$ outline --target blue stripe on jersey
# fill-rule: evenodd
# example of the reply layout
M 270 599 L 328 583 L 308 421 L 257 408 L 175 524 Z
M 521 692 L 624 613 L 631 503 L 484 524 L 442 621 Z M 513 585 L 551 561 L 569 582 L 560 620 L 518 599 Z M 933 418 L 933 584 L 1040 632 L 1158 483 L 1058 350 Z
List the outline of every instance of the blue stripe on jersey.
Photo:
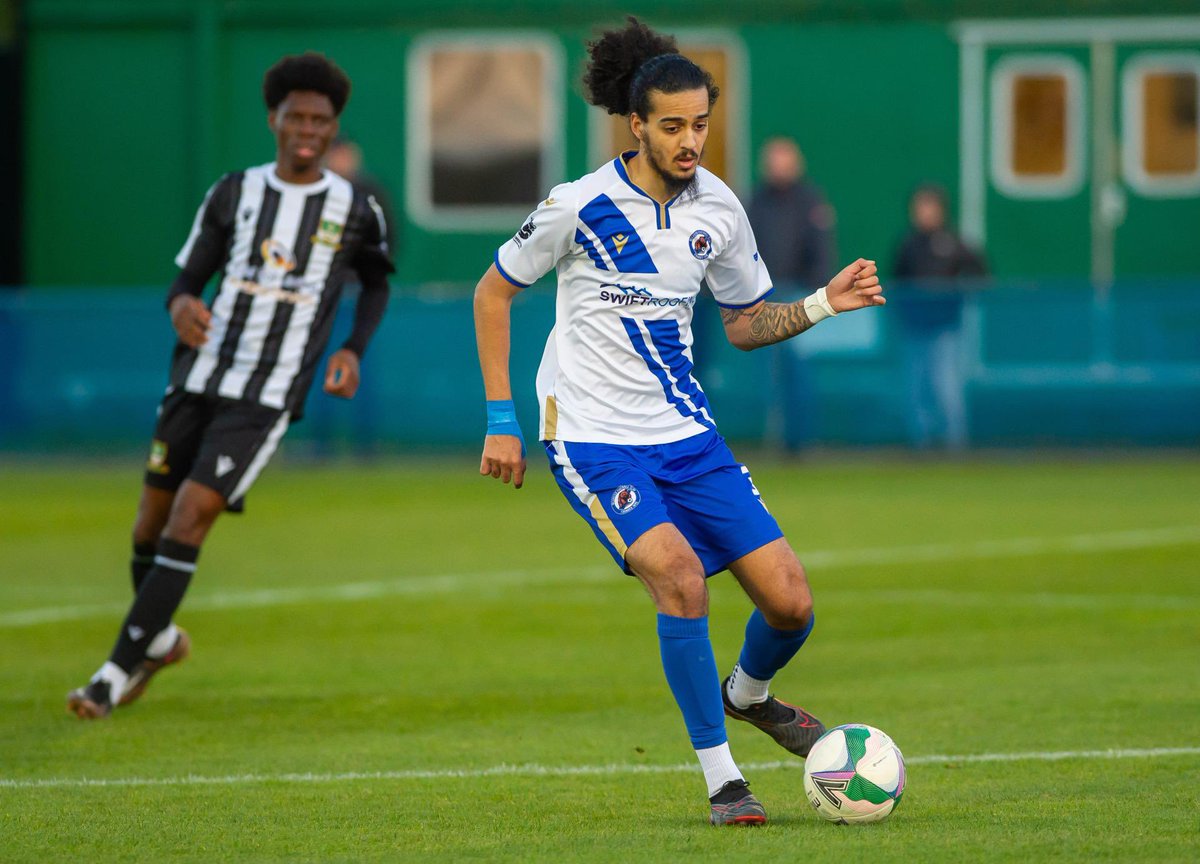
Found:
M 608 196 L 601 194 L 580 210 L 579 217 L 603 243 L 611 259 L 619 271 L 625 273 L 659 273 L 646 247 L 627 218 Z
M 588 238 L 577 228 L 575 234 L 575 241 L 582 246 L 598 268 L 607 271 L 608 269 L 602 257 L 592 241 Z
M 671 369 L 672 374 L 680 384 L 681 391 L 677 392 L 664 368 L 653 356 L 646 344 L 636 320 L 622 316 L 620 319 L 634 348 L 644 361 L 650 371 L 658 380 L 663 389 L 666 398 L 680 414 L 710 429 L 715 430 L 715 425 L 711 419 L 703 413 L 691 409 L 687 404 L 681 392 L 687 392 L 681 389 L 689 386 Z M 690 363 L 688 363 L 688 376 L 690 380 Z M 692 400 L 699 408 L 703 407 Z M 693 380 L 692 385 L 698 387 Z M 658 346 L 657 338 L 654 345 Z
M 676 381 L 678 390 L 688 397 L 696 408 L 705 412 L 708 408 L 707 398 L 693 374 L 694 365 L 686 354 L 681 340 L 678 321 L 670 319 L 646 320 L 645 324 L 655 347 Z

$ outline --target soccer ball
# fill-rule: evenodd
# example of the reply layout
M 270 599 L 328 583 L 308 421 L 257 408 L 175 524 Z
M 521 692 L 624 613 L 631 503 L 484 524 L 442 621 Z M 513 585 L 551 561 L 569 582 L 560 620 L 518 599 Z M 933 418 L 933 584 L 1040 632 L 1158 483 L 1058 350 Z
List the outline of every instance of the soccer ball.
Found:
M 884 819 L 898 806 L 905 787 L 905 766 L 901 752 L 888 735 L 873 727 L 861 724 L 847 724 L 830 729 L 815 744 L 806 759 L 804 770 L 804 787 L 806 795 L 818 814 L 827 820 L 841 824 L 876 822 Z

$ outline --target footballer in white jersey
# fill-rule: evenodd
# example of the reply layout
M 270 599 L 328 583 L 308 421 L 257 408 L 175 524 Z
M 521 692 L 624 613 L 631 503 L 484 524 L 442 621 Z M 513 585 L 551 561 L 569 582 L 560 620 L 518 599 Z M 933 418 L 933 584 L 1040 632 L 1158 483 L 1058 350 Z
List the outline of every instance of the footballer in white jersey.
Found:
M 812 598 L 803 568 L 749 477 L 717 431 L 716 419 L 693 370 L 691 320 L 703 281 L 721 308 L 726 336 L 745 351 L 797 336 L 825 317 L 884 303 L 874 263 L 860 258 L 805 301 L 789 304 L 767 303 L 772 284 L 742 206 L 721 180 L 699 166 L 717 90 L 709 74 L 676 51 L 675 41 L 632 19 L 589 44 L 584 84 L 590 102 L 627 117 L 640 146 L 579 180 L 557 186 L 503 247 L 476 287 L 476 333 L 488 407 L 488 426 L 479 473 L 521 486 L 526 466 L 524 441 L 515 413 L 508 367 L 511 301 L 520 290 L 554 270 L 557 280 L 556 319 L 538 372 L 539 436 L 564 496 L 621 568 L 640 579 L 654 603 L 663 669 L 705 776 L 710 820 L 715 825 L 760 825 L 768 817 L 730 754 L 725 715 L 754 724 L 790 752 L 804 758 L 825 728 L 812 714 L 769 695 L 770 682 L 804 644 L 814 625 Z M 756 606 L 746 626 L 746 638 L 732 673 L 722 682 L 708 634 L 708 577 L 728 568 Z

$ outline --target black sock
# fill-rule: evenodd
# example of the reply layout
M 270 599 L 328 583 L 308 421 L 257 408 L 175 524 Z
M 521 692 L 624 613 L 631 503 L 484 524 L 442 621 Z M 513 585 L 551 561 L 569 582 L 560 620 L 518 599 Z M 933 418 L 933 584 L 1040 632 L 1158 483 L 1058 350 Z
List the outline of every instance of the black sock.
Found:
M 169 625 L 185 593 L 196 565 L 200 548 L 164 538 L 158 544 L 153 566 L 146 575 L 124 623 L 109 660 L 127 672 L 131 672 L 145 657 L 145 651 L 154 637 Z
M 156 543 L 138 543 L 134 542 L 130 566 L 135 597 L 147 575 L 153 566 L 156 549 Z

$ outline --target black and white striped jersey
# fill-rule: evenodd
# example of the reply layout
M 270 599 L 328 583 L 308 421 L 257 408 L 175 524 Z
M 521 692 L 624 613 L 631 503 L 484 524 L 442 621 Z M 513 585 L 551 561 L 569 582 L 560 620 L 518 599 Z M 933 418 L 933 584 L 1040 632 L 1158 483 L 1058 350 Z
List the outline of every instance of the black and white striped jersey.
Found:
M 196 350 L 177 343 L 170 376 L 170 388 L 253 402 L 300 416 L 317 364 L 328 340 L 343 285 L 349 280 L 362 281 L 392 272 L 383 214 L 375 200 L 329 170 L 314 184 L 296 185 L 280 180 L 273 163 L 225 175 L 210 189 L 198 211 L 191 232 L 175 261 L 182 270 L 171 296 L 186 290 L 198 294 L 216 271 L 221 271 L 219 286 L 209 306 L 212 316 L 207 342 Z

